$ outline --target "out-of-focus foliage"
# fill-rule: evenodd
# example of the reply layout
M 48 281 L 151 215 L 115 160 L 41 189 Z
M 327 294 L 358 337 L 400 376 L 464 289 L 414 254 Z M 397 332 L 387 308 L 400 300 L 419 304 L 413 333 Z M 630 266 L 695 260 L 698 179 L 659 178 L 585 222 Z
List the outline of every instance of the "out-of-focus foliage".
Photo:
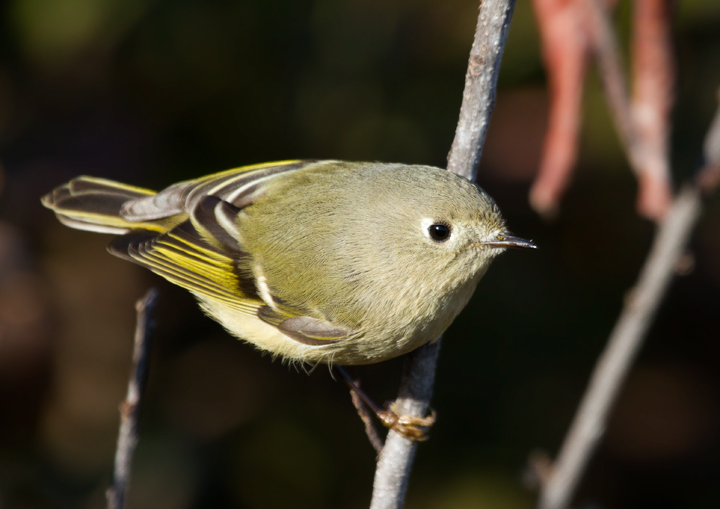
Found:
M 453 137 L 477 10 L 476 0 L 276 0 L 12 0 L 2 5 L 0 29 L 0 507 L 103 507 L 118 427 L 117 406 L 126 388 L 134 323 L 133 303 L 149 284 L 161 286 L 154 355 L 129 503 L 129 507 L 178 508 L 358 508 L 368 506 L 375 458 L 344 387 L 319 366 L 310 376 L 264 357 L 234 339 L 201 314 L 187 293 L 104 252 L 110 238 L 63 228 L 39 203 L 39 196 L 76 174 L 90 174 L 153 187 L 243 164 L 298 157 L 396 161 L 442 165 Z M 521 471 L 530 450 L 556 452 L 592 368 L 647 250 L 653 226 L 634 213 L 634 185 L 594 75 L 587 86 L 580 167 L 555 223 L 543 223 L 531 212 L 525 199 L 538 162 L 547 114 L 545 86 L 533 16 L 527 0 L 518 2 L 501 73 L 501 87 L 478 182 L 495 197 L 514 231 L 539 243 L 537 253 L 507 253 L 491 268 L 470 305 L 447 334 L 440 361 L 435 403 L 440 417 L 431 441 L 420 447 L 407 507 L 423 509 L 532 508 L 534 496 L 521 485 Z M 720 343 L 717 332 L 720 303 L 720 203 L 712 199 L 694 241 L 695 271 L 676 280 L 614 414 L 606 440 L 591 467 L 579 498 L 606 507 L 716 507 L 720 502 Z M 680 75 L 673 133 L 674 178 L 681 182 L 697 167 L 704 131 L 713 114 L 720 75 L 720 0 L 685 0 L 678 2 L 675 31 Z M 379 400 L 394 396 L 401 361 L 351 370 Z M 619 4 L 621 39 L 627 39 L 628 4 Z

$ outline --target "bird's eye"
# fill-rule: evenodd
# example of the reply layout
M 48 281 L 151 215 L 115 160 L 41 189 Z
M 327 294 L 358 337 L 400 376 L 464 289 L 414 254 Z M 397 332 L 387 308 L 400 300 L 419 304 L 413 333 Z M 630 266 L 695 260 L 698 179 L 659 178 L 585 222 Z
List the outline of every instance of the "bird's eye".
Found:
M 443 242 L 447 240 L 450 236 L 450 227 L 442 223 L 432 224 L 432 225 L 428 227 L 429 234 L 432 239 L 439 242 Z

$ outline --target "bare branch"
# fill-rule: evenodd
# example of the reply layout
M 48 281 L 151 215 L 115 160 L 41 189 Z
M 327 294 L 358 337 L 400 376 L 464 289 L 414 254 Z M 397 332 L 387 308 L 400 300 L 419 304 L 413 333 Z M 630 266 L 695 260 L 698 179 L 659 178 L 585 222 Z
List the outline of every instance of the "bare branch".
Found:
M 593 49 L 598 60 L 606 96 L 622 143 L 625 149 L 632 168 L 637 171 L 641 164 L 640 148 L 630 112 L 630 102 L 626 80 L 623 70 L 614 30 L 604 7 L 599 0 L 580 0 L 585 7 L 586 27 L 590 32 Z
M 715 190 L 720 184 L 720 107 L 719 107 L 712 121 L 705 139 L 703 147 L 704 166 L 697 175 L 696 183 L 701 189 L 706 194 Z M 718 90 L 718 100 L 720 103 L 720 90 Z
M 379 435 L 373 423 L 373 417 L 380 417 L 381 410 L 361 389 L 357 380 L 353 380 L 343 367 L 334 364 L 333 369 L 340 373 L 346 382 L 350 390 L 352 402 L 364 424 L 366 433 L 371 444 L 379 456 L 383 448 L 384 442 Z
M 459 119 L 455 135 L 448 158 L 448 170 L 472 181 L 475 180 L 491 113 L 495 105 L 497 80 L 499 75 L 500 64 L 516 0 L 486 0 L 481 3 L 474 40 L 471 50 L 465 80 L 465 84 Z
M 705 138 L 704 148 L 705 168 L 699 173 L 695 186 L 686 186 L 674 202 L 669 212 L 657 231 L 654 242 L 643 267 L 636 287 L 632 290 L 604 351 L 597 363 L 588 387 L 563 444 L 551 476 L 541 492 L 539 507 L 543 509 L 562 509 L 567 507 L 593 453 L 603 435 L 610 412 L 632 364 L 644 340 L 645 335 L 664 296 L 688 243 L 693 229 L 700 216 L 702 207 L 700 191 L 710 191 L 710 187 L 702 189 L 703 177 L 708 175 L 708 181 L 715 181 L 720 167 L 720 106 Z
M 353 405 L 355 406 L 356 410 L 364 425 L 366 433 L 371 444 L 378 455 L 382 452 L 384 443 L 375 426 L 373 420 L 374 414 L 370 412 L 368 408 L 357 393 L 351 390 L 350 393 Z
M 371 509 L 398 509 L 403 505 L 417 442 L 410 440 L 394 430 L 390 430 L 379 458 L 375 476 Z M 434 343 L 423 346 L 408 354 L 404 366 L 398 397 L 396 401 L 398 414 L 402 415 L 423 416 L 427 413 L 433 390 L 437 358 L 440 347 L 440 339 Z
M 495 103 L 496 87 L 500 64 L 516 0 L 486 0 L 481 3 L 473 45 L 470 54 L 460 115 L 455 137 L 448 158 L 448 170 L 474 181 L 491 113 Z M 416 446 L 415 442 L 392 430 L 388 434 L 378 461 L 375 477 L 371 509 L 398 509 L 403 505 Z M 406 358 L 397 401 L 398 414 L 421 417 L 427 414 L 433 390 L 435 372 L 441 339 L 434 343 L 426 345 L 410 353 Z
M 614 31 L 605 8 L 598 0 L 581 0 L 585 7 L 588 28 L 599 65 L 606 96 L 619 134 L 630 164 L 638 179 L 640 188 L 638 201 L 639 213 L 656 220 L 661 219 L 667 210 L 672 196 L 670 186 L 669 171 L 662 174 L 652 164 L 646 164 L 647 156 L 642 137 L 639 134 L 632 115 L 629 96 Z
M 701 207 L 700 196 L 695 188 L 687 187 L 680 194 L 660 227 L 637 284 L 633 290 L 610 337 L 608 344 L 597 364 L 588 387 L 560 452 L 553 474 L 541 494 L 540 505 L 541 509 L 559 509 L 567 506 L 593 452 L 604 433 L 610 411 L 663 297 L 674 274 L 675 266 L 685 250 L 693 228 L 700 214 Z
M 123 509 L 127 487 L 129 482 L 132 462 L 135 450 L 139 439 L 137 430 L 140 403 L 145 387 L 149 368 L 151 316 L 155 306 L 158 292 L 153 288 L 148 291 L 144 297 L 136 302 L 137 317 L 134 342 L 133 359 L 133 365 L 125 401 L 120 405 L 121 421 L 116 452 L 114 472 L 112 485 L 107 491 L 108 509 Z

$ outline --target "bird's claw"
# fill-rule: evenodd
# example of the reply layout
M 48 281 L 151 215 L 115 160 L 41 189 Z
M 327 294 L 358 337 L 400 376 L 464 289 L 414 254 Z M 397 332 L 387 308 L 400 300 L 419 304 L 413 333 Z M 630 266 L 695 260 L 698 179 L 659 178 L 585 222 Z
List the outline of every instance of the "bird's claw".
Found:
M 400 415 L 394 402 L 386 406 L 385 410 L 378 411 L 377 415 L 384 426 L 401 434 L 408 439 L 415 441 L 425 441 L 429 439 L 429 433 L 430 429 L 436 420 L 436 414 L 434 410 L 430 408 L 430 414 L 425 417 L 417 417 L 406 415 Z

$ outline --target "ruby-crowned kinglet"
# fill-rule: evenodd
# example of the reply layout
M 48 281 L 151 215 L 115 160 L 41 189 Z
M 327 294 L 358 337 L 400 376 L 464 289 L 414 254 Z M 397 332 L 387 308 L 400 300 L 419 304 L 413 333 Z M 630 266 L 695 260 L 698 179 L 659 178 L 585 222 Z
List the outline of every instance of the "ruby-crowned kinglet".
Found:
M 193 293 L 207 313 L 235 335 L 272 354 L 293 361 L 367 365 L 401 355 L 439 337 L 467 303 L 493 258 L 509 247 L 536 247 L 532 243 L 510 235 L 495 203 L 480 187 L 443 169 L 425 166 L 329 161 L 287 161 L 244 167 L 176 184 L 158 193 L 98 178 L 79 176 L 45 196 L 41 203 L 54 211 L 61 222 L 73 228 L 122 235 L 109 244 L 110 253 L 143 266 Z

